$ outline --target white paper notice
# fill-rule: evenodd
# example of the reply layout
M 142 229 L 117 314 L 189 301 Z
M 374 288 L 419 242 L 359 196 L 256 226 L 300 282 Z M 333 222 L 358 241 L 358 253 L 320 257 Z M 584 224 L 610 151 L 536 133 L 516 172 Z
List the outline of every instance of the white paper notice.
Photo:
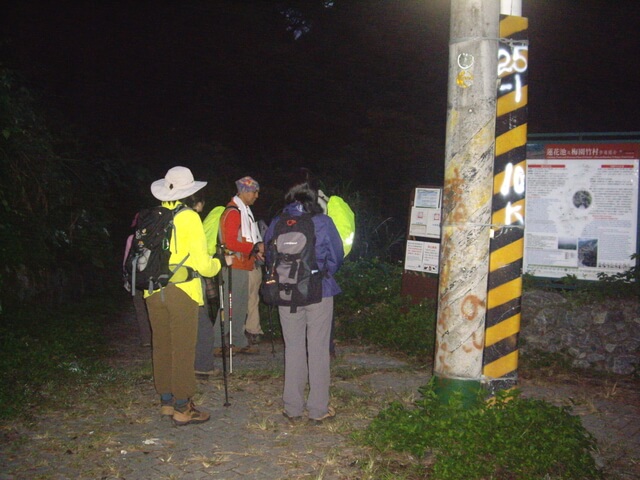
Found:
M 416 188 L 415 190 L 414 207 L 430 208 L 439 209 L 440 207 L 441 189 L 437 188 Z
M 406 245 L 405 264 L 404 269 L 409 270 L 437 274 L 438 270 L 439 254 L 440 244 L 432 242 L 425 242 L 408 240 Z
M 434 238 L 440 238 L 440 223 L 441 213 L 440 209 L 426 208 L 420 208 L 412 207 L 409 234 L 411 236 Z

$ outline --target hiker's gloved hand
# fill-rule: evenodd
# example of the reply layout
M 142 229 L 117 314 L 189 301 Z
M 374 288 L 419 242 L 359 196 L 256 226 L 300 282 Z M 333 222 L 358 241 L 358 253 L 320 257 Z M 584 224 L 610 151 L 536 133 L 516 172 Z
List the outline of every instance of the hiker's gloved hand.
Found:
M 264 255 L 264 244 L 263 242 L 259 242 L 254 245 L 251 255 L 255 257 L 256 261 L 259 265 L 263 265 L 265 260 Z

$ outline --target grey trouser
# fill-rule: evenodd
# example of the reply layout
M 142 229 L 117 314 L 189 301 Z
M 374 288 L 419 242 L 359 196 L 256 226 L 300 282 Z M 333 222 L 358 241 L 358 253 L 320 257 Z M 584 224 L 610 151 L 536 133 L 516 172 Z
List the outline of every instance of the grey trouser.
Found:
M 321 418 L 328 412 L 330 379 L 330 365 L 329 342 L 333 309 L 333 297 L 326 297 L 319 303 L 304 307 L 297 307 L 297 313 L 290 313 L 290 307 L 279 307 L 279 313 L 285 345 L 285 380 L 283 396 L 284 410 L 291 417 L 301 416 L 305 407 L 304 393 L 308 382 L 309 392 L 306 404 L 309 418 Z
M 205 306 L 199 307 L 198 320 L 198 328 L 195 358 L 195 370 L 199 372 L 208 372 L 214 369 L 214 343 L 215 333 L 212 320 L 210 316 L 212 307 L 208 305 L 205 291 Z M 203 288 L 205 288 L 204 283 L 203 279 Z M 214 310 L 213 315 L 217 312 Z

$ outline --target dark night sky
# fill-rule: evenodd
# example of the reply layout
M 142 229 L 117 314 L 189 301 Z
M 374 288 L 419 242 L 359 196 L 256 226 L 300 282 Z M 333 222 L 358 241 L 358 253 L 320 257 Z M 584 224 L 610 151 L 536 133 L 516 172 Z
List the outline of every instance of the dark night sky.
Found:
M 254 168 L 267 156 L 285 158 L 299 155 L 316 161 L 362 143 L 367 132 L 392 131 L 397 139 L 408 129 L 416 129 L 425 149 L 408 161 L 441 163 L 444 150 L 448 48 L 449 0 L 352 1 L 336 0 L 333 9 L 322 8 L 322 1 L 189 1 L 172 3 L 130 2 L 19 2 L 3 11 L 3 50 L 9 54 L 7 64 L 25 75 L 28 86 L 42 93 L 50 107 L 62 111 L 68 120 L 105 137 L 118 138 L 138 155 L 157 159 L 174 155 L 187 145 L 200 142 L 225 146 Z M 523 0 L 523 13 L 530 23 L 529 132 L 640 131 L 639 59 L 640 2 L 587 0 Z M 296 5 L 311 25 L 311 31 L 294 41 L 281 10 Z M 390 151 L 387 158 L 402 154 L 402 149 Z M 426 171 L 441 172 L 440 165 Z

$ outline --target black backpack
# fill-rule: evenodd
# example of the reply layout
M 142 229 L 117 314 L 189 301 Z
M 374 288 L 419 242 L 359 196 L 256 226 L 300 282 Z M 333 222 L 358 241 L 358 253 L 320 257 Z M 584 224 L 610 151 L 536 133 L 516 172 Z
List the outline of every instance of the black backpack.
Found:
M 175 230 L 174 217 L 180 212 L 188 207 L 181 204 L 173 210 L 160 206 L 142 210 L 138 214 L 130 250 L 124 263 L 124 277 L 125 283 L 131 286 L 132 295 L 135 295 L 135 290 L 147 290 L 151 292 L 165 287 L 175 272 L 181 267 L 188 257 L 188 255 L 177 265 L 168 265 L 171 253 L 169 248 L 171 237 Z M 193 278 L 193 270 L 185 266 L 188 270 L 185 281 Z
M 304 214 L 297 216 L 282 214 L 274 228 L 274 235 L 267 248 L 271 264 L 267 266 L 267 272 L 261 286 L 261 292 L 264 302 L 270 305 L 290 306 L 292 314 L 296 312 L 296 307 L 319 303 L 322 299 L 322 274 L 319 270 L 315 253 L 315 246 L 316 240 L 314 223 L 310 214 Z

